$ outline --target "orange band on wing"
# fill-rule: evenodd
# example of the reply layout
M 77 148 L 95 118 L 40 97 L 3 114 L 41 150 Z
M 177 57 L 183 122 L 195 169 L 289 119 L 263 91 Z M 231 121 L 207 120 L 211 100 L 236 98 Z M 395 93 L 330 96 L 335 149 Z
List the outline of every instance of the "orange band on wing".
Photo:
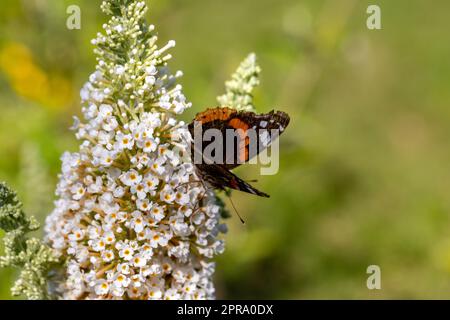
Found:
M 228 120 L 231 116 L 233 114 L 237 112 L 236 110 L 226 107 L 217 107 L 219 108 L 209 109 L 201 113 L 198 113 L 195 118 L 196 121 L 200 121 L 202 124 L 217 120 L 221 120 L 224 121 Z
M 238 131 L 240 135 L 239 148 L 238 146 L 239 152 L 239 159 L 242 163 L 248 160 L 248 150 L 246 146 L 249 144 L 249 138 L 246 133 L 248 126 L 246 123 L 241 120 L 237 118 L 235 118 L 230 121 L 229 121 L 228 125 L 236 129 L 237 130 L 239 129 L 243 131 Z
M 248 125 L 244 122 L 237 118 L 235 118 L 230 121 L 229 121 L 228 125 L 236 129 L 243 129 L 241 130 L 246 131 L 248 129 Z

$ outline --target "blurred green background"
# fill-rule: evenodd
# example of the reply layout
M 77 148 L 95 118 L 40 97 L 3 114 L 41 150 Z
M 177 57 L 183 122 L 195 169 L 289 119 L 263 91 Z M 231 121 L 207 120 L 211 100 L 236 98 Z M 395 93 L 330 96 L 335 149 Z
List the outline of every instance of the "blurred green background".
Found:
M 182 82 L 186 95 L 195 106 L 182 117 L 188 122 L 197 111 L 216 104 L 215 97 L 224 91 L 224 82 L 242 59 L 251 51 L 257 52 L 262 69 L 262 83 L 254 95 L 260 112 L 277 108 L 291 114 L 291 125 L 281 139 L 280 171 L 276 176 L 258 176 L 259 169 L 249 165 L 236 171 L 246 179 L 258 178 L 257 187 L 272 195 L 269 200 L 234 192 L 233 200 L 248 223 L 243 227 L 235 216 L 228 220 L 227 250 L 217 261 L 216 285 L 218 298 L 283 298 L 294 299 L 329 298 L 450 298 L 450 104 L 450 43 L 448 39 L 450 2 L 413 0 L 382 1 L 346 0 L 154 0 L 149 3 L 149 21 L 157 26 L 161 41 L 176 39 L 171 68 L 184 70 Z M 53 193 L 63 151 L 76 151 L 78 143 L 70 129 L 73 115 L 80 115 L 78 91 L 94 69 L 95 61 L 90 42 L 105 20 L 99 9 L 100 0 L 2 0 L 0 15 L 0 177 L 18 190 L 28 212 L 43 220 L 52 208 Z M 66 29 L 66 7 L 71 4 L 80 5 L 82 12 L 82 30 Z M 378 4 L 382 11 L 382 30 L 368 30 L 366 9 L 369 4 Z M 368 290 L 366 268 L 373 264 L 380 265 L 382 274 L 382 290 Z M 11 270 L 0 270 L 0 298 L 10 299 L 9 287 L 13 278 Z

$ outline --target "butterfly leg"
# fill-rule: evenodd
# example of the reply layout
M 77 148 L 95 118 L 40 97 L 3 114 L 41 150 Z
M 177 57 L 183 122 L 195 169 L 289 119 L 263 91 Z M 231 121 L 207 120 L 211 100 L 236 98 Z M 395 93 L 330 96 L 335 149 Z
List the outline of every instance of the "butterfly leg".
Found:
M 195 181 L 191 181 L 183 183 L 179 185 L 174 189 L 177 190 L 182 187 L 189 185 L 196 184 L 201 184 L 199 183 L 203 184 L 203 182 L 199 180 Z

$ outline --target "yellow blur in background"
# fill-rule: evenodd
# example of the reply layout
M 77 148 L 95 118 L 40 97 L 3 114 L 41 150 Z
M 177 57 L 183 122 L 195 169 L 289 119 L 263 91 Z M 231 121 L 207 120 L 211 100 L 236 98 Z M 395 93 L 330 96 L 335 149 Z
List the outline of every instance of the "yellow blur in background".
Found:
M 197 0 L 149 0 L 149 21 L 157 26 L 161 41 L 177 40 L 170 69 L 184 71 L 182 82 L 185 93 L 194 107 L 181 117 L 188 122 L 195 113 L 216 104 L 215 98 L 224 92 L 224 82 L 247 53 L 255 51 L 262 69 L 262 83 L 255 93 L 255 103 L 259 112 L 279 109 L 291 114 L 291 124 L 280 140 L 280 170 L 276 176 L 258 176 L 259 168 L 249 165 L 235 171 L 245 179 L 258 179 L 257 187 L 271 195 L 268 200 L 233 191 L 233 201 L 247 222 L 244 227 L 235 216 L 228 219 L 227 251 L 217 259 L 216 287 L 218 298 L 276 298 L 298 299 L 321 298 L 450 298 L 450 44 L 448 38 L 450 2 L 441 0 L 430 2 L 418 0 L 381 1 L 349 0 L 239 0 L 219 1 Z M 76 151 L 78 143 L 70 129 L 73 115 L 80 115 L 78 91 L 94 69 L 95 61 L 90 42 L 105 20 L 96 1 L 80 0 L 20 0 L 3 3 L 0 13 L 0 180 L 5 180 L 18 191 L 27 211 L 43 221 L 52 208 L 60 155 L 66 150 Z M 382 30 L 368 30 L 366 7 L 376 3 L 381 9 Z M 66 8 L 73 3 L 81 7 L 81 30 L 68 30 Z M 381 290 L 369 290 L 366 285 L 368 265 L 378 265 L 381 270 Z M 0 270 L 0 298 L 11 299 L 9 288 L 14 276 L 10 270 Z

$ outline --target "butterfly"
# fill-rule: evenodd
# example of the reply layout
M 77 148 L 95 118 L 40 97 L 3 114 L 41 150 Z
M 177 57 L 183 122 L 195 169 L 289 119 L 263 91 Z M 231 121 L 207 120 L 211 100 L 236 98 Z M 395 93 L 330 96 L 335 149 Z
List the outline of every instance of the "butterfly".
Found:
M 235 109 L 227 107 L 216 107 L 197 114 L 188 127 L 188 128 L 195 142 L 191 144 L 191 157 L 196 169 L 198 175 L 202 182 L 209 184 L 213 189 L 224 190 L 228 188 L 237 190 L 263 197 L 269 197 L 269 195 L 257 189 L 231 172 L 231 170 L 248 161 L 268 147 L 273 140 L 286 129 L 290 121 L 290 117 L 286 113 L 279 111 L 273 111 L 263 114 L 257 114 L 252 112 L 238 111 Z M 209 129 L 215 129 L 215 133 L 220 132 L 220 141 L 213 141 L 220 145 L 223 149 L 223 161 L 217 162 L 213 162 L 211 158 L 204 155 L 208 145 L 203 143 L 199 146 L 196 146 L 196 134 L 205 132 Z M 238 132 L 235 137 L 235 147 L 230 151 L 226 144 L 232 142 L 227 139 L 227 133 L 230 129 Z M 250 144 L 250 129 L 254 129 L 255 135 L 253 135 L 255 144 Z M 201 161 L 195 161 L 195 154 L 197 151 L 200 155 Z M 279 134 L 271 134 L 277 132 Z

